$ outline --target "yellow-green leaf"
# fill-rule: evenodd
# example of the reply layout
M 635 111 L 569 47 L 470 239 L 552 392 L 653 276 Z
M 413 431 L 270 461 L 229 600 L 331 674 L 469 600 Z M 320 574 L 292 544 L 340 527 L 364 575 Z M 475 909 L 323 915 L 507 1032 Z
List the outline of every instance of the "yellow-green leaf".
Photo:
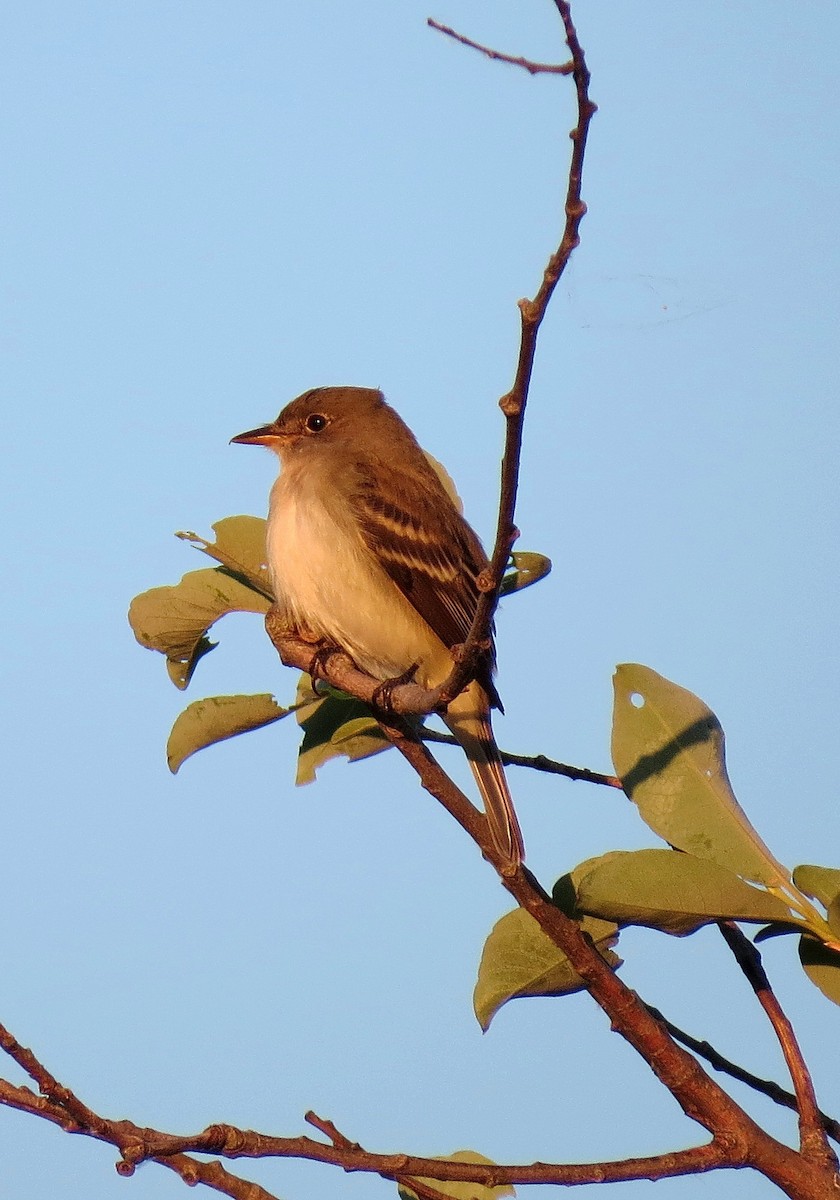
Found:
M 201 636 L 194 646 L 191 653 L 183 659 L 167 657 L 166 664 L 167 673 L 172 683 L 180 690 L 185 690 L 188 685 L 201 658 L 214 649 L 218 643 L 210 641 L 206 636 Z
M 343 756 L 352 761 L 363 759 L 388 748 L 390 744 L 373 718 L 368 707 L 363 702 L 331 690 L 325 696 L 314 693 L 309 675 L 303 674 L 298 685 L 296 703 L 298 710 L 297 719 L 304 733 L 299 752 L 296 782 L 299 786 L 314 781 L 317 770 L 329 760 Z
M 457 1200 L 500 1200 L 504 1197 L 515 1195 L 515 1189 L 507 1184 L 493 1186 L 472 1182 L 461 1182 L 441 1181 L 430 1178 L 417 1177 L 417 1181 L 435 1189 L 442 1195 Z M 445 1156 L 435 1156 L 444 1161 L 450 1161 L 491 1166 L 495 1165 L 492 1160 L 473 1151 L 461 1150 Z M 417 1200 L 417 1195 L 407 1184 L 398 1184 L 398 1194 L 401 1200 Z
M 827 918 L 828 924 L 834 935 L 832 944 L 836 949 L 840 949 L 840 894 L 829 903 L 827 911 Z
M 612 742 L 613 762 L 627 794 L 636 803 L 645 822 L 668 843 L 694 856 L 712 861 L 745 878 L 773 887 L 790 887 L 790 875 L 766 847 L 735 798 L 726 773 L 723 731 L 714 713 L 694 694 L 668 681 L 649 668 L 636 664 L 619 665 L 614 676 L 615 703 Z
M 530 996 L 559 996 L 580 990 L 583 983 L 563 952 L 543 931 L 535 919 L 525 909 L 517 908 L 496 922 L 484 945 L 473 1000 L 475 1016 L 485 1032 L 495 1014 L 508 1000 Z M 605 960 L 614 968 L 622 961 L 608 949 L 617 941 L 617 928 L 614 923 L 587 916 L 579 924 L 592 938 Z
M 620 926 L 637 925 L 652 927 L 677 936 L 685 935 L 710 922 L 727 919 L 757 923 L 778 922 L 797 924 L 786 905 L 774 895 L 745 883 L 740 877 L 711 861 L 664 849 L 650 849 L 632 852 L 613 852 L 582 863 L 571 872 L 579 911 L 617 922 Z
M 825 996 L 835 1004 L 840 1005 L 840 951 L 830 948 L 811 938 L 801 937 L 799 944 L 799 954 L 801 963 L 808 978 Z
M 180 714 L 174 723 L 167 744 L 167 759 L 170 770 L 175 774 L 187 758 L 202 748 L 253 729 L 261 728 L 282 718 L 294 711 L 293 707 L 281 708 L 270 694 L 209 697 L 192 703 Z
M 273 595 L 267 571 L 265 541 L 266 519 L 248 515 L 225 517 L 211 526 L 215 535 L 215 541 L 211 542 L 192 532 L 184 531 L 176 533 L 177 537 L 188 542 L 218 562 L 242 582 L 253 588 L 271 602 Z
M 215 622 L 229 612 L 238 611 L 265 613 L 271 605 L 267 598 L 229 574 L 225 568 L 217 567 L 187 573 L 177 585 L 154 588 L 141 594 L 132 601 L 128 616 L 136 638 L 141 645 L 166 655 L 171 680 L 182 690 L 186 687 L 198 660 L 213 647 L 206 635 Z
M 809 896 L 818 900 L 827 908 L 840 896 L 840 870 L 833 868 L 805 864 L 795 867 L 793 874 L 793 880 L 798 889 Z
M 508 570 L 503 579 L 500 591 L 500 595 L 507 595 L 530 586 L 545 577 L 552 570 L 552 564 L 550 558 L 536 552 L 520 551 L 512 554 L 512 568 Z

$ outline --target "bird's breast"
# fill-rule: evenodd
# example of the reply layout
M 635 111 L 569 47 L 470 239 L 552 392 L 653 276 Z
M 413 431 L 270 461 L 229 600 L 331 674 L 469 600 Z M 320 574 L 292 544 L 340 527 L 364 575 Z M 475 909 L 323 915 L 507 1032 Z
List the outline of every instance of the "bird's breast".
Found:
M 278 606 L 291 626 L 322 637 L 346 650 L 361 669 L 382 680 L 401 674 L 414 663 L 419 663 L 418 682 L 432 687 L 446 677 L 451 666 L 450 653 L 391 580 L 372 551 L 366 546 L 350 506 L 331 489 L 317 489 L 303 476 L 294 477 L 284 470 L 272 489 L 267 528 L 267 560 Z

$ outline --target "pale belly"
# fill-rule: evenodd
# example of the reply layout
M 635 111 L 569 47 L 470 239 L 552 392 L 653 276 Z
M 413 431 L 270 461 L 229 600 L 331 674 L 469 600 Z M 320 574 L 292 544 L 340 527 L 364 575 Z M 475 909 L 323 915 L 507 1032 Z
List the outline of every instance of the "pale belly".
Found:
M 350 522 L 339 511 L 331 512 L 311 493 L 298 503 L 288 495 L 282 475 L 272 491 L 267 534 L 267 557 L 277 603 L 292 626 L 310 631 L 345 649 L 361 669 L 382 680 L 398 676 L 418 662 L 417 681 L 428 688 L 441 682 L 452 667 L 451 655 L 365 548 Z

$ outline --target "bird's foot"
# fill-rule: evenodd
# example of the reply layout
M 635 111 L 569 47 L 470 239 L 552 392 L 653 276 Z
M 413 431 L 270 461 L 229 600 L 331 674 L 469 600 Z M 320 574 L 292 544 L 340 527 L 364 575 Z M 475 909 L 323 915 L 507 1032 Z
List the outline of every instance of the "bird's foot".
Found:
M 344 653 L 340 647 L 321 639 L 316 646 L 310 663 L 308 672 L 314 684 L 321 680 L 328 684 L 327 671 L 330 660 L 335 656 Z
M 374 709 L 378 709 L 389 715 L 393 715 L 393 690 L 399 686 L 415 681 L 415 676 L 419 666 L 419 662 L 415 662 L 399 676 L 386 680 L 377 686 L 372 695 L 372 705 Z

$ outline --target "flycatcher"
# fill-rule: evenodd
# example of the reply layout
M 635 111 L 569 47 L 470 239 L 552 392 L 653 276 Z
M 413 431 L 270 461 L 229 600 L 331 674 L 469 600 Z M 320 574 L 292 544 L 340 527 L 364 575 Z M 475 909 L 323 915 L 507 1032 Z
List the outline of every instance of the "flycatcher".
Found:
M 267 561 L 277 606 L 289 631 L 314 642 L 322 640 L 347 652 L 360 668 L 383 682 L 399 676 L 417 664 L 416 680 L 427 689 L 440 685 L 454 666 L 450 648 L 466 640 L 480 594 L 475 580 L 489 562 L 477 536 L 461 514 L 410 430 L 378 390 L 354 387 L 327 387 L 310 390 L 291 402 L 272 423 L 233 437 L 233 443 L 264 445 L 279 455 L 282 470 L 271 491 L 267 527 Z M 523 858 L 522 837 L 491 727 L 490 708 L 501 707 L 492 678 L 495 656 L 491 648 L 476 679 L 450 703 L 443 719 L 465 751 L 481 793 L 494 843 L 507 865 L 517 865 Z

